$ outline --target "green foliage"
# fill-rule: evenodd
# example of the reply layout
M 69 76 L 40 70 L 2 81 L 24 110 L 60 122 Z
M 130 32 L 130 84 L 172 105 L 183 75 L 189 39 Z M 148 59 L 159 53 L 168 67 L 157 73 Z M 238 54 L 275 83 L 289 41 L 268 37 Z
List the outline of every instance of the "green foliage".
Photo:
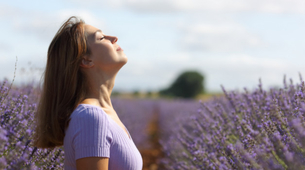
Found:
M 166 89 L 160 91 L 160 95 L 165 96 L 179 97 L 186 98 L 193 98 L 199 94 L 202 93 L 204 93 L 204 86 L 203 84 L 204 80 L 204 76 L 199 73 L 200 72 L 192 71 L 187 71 L 178 76 L 178 77 L 170 87 Z
M 146 96 L 148 97 L 152 97 L 153 94 L 152 91 L 147 91 Z
M 120 94 L 120 92 L 118 91 L 112 91 L 111 96 L 119 96 Z
M 136 97 L 138 97 L 140 93 L 138 90 L 134 90 L 133 92 L 133 96 Z

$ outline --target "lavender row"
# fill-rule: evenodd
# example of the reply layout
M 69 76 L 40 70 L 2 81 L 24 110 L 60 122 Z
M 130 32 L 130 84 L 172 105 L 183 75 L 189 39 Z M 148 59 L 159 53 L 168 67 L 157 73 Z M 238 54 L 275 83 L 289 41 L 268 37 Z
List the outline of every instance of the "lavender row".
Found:
M 157 103 L 156 101 L 147 99 L 123 99 L 116 98 L 112 99 L 113 106 L 122 121 L 127 128 L 131 135 L 134 142 L 138 148 L 139 150 L 144 149 L 148 149 L 152 148 L 150 141 L 149 143 L 150 137 L 148 132 L 149 124 L 150 124 L 153 117 L 156 113 Z
M 305 111 L 304 94 L 305 86 L 302 80 L 300 85 L 295 85 L 291 82 L 288 86 L 284 80 L 284 87 L 280 89 L 271 89 L 267 91 L 263 90 L 261 83 L 257 89 L 250 93 L 246 88 L 243 92 L 227 92 L 224 90 L 225 97 L 220 97 L 208 102 L 200 103 L 201 107 L 195 107 L 184 113 L 189 116 L 180 116 L 180 113 L 176 114 L 174 109 L 162 116 L 178 118 L 170 127 L 159 124 L 165 128 L 171 128 L 172 130 L 164 136 L 169 136 L 160 140 L 166 155 L 161 161 L 161 164 L 168 169 L 241 169 L 305 169 L 305 122 L 304 115 Z
M 24 85 L 20 87 L 11 87 L 7 81 L 1 82 L 0 93 L 0 162 L 0 169 L 49 169 L 63 166 L 63 152 L 62 148 L 57 148 L 56 150 L 42 149 L 38 149 L 32 146 L 31 145 L 33 133 L 34 112 L 36 111 L 39 94 L 38 88 L 37 88 L 32 84 Z
M 0 85 L 0 169 L 63 169 L 64 157 L 64 152 L 63 147 L 52 149 L 39 149 L 32 146 L 33 126 L 34 121 L 33 116 L 36 111 L 40 93 L 38 88 L 33 84 L 29 84 L 10 88 L 10 84 L 5 81 Z M 148 141 L 149 137 L 146 132 L 148 124 L 152 117 L 156 107 L 154 101 L 146 100 L 113 99 L 113 105 L 122 120 L 132 136 L 135 143 L 140 149 L 149 148 L 150 146 Z
M 197 101 L 186 99 L 164 100 L 166 99 L 160 100 L 162 99 L 158 100 L 158 106 L 159 120 L 160 138 L 164 141 L 165 141 L 174 134 L 179 131 L 181 125 L 185 123 L 192 114 L 192 112 L 194 108 L 198 108 L 200 105 Z
M 156 101 L 150 100 L 139 100 L 113 99 L 113 105 L 131 134 L 138 148 L 149 148 L 149 137 L 146 130 L 154 116 L 159 115 L 159 121 L 161 133 L 161 138 L 160 142 L 166 154 L 165 158 L 160 161 L 166 169 L 304 169 L 304 147 L 305 143 L 304 124 L 304 83 L 297 85 L 290 84 L 289 86 L 285 83 L 283 89 L 271 89 L 265 92 L 260 85 L 258 89 L 251 93 L 246 90 L 242 93 L 234 92 L 224 92 L 226 97 L 217 98 L 209 102 L 200 103 L 189 100 L 160 100 Z M 31 142 L 33 118 L 39 96 L 38 90 L 32 85 L 25 85 L 19 88 L 9 89 L 9 85 L 3 84 L 0 89 L 0 169 L 48 169 L 55 168 L 60 170 L 63 166 L 63 147 L 52 150 L 43 150 L 32 147 Z

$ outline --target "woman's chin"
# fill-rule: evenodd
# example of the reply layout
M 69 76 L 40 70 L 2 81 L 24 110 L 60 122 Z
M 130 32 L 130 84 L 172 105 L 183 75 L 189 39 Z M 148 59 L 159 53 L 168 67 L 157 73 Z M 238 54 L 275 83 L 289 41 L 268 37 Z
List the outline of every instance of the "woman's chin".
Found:
M 127 63 L 128 59 L 126 55 L 124 55 L 124 57 L 122 59 L 125 64 Z
M 127 56 L 126 58 L 122 58 L 119 63 L 120 67 L 124 66 L 127 62 L 128 61 Z

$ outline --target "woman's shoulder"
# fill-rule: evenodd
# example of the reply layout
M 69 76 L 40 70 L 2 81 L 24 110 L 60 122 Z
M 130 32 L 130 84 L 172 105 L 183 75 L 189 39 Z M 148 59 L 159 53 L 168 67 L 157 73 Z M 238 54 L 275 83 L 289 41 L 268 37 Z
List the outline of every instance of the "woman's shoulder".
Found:
M 102 118 L 107 119 L 107 115 L 106 114 L 101 107 L 96 106 L 88 104 L 79 104 L 75 110 L 72 113 L 70 117 L 73 119 L 74 118 Z
M 70 118 L 69 128 L 72 129 L 84 129 L 82 130 L 88 129 L 95 130 L 97 126 L 98 127 L 102 127 L 105 129 L 109 129 L 110 121 L 107 114 L 100 108 L 96 106 L 84 104 L 81 104 L 77 106 L 77 107 L 72 113 L 70 117 L 71 119 Z

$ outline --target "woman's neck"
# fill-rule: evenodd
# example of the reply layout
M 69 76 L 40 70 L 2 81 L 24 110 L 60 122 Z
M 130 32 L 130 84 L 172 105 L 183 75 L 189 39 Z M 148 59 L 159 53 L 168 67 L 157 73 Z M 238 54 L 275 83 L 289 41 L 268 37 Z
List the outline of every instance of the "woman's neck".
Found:
M 87 104 L 89 104 L 97 106 L 102 107 L 104 111 L 108 114 L 112 114 L 114 111 L 110 98 L 112 90 L 114 86 L 115 80 L 115 75 L 109 76 L 103 75 L 102 77 L 101 75 L 97 76 L 91 76 L 87 78 L 89 78 L 88 83 L 88 91 L 86 95 L 84 100 L 80 103 Z

